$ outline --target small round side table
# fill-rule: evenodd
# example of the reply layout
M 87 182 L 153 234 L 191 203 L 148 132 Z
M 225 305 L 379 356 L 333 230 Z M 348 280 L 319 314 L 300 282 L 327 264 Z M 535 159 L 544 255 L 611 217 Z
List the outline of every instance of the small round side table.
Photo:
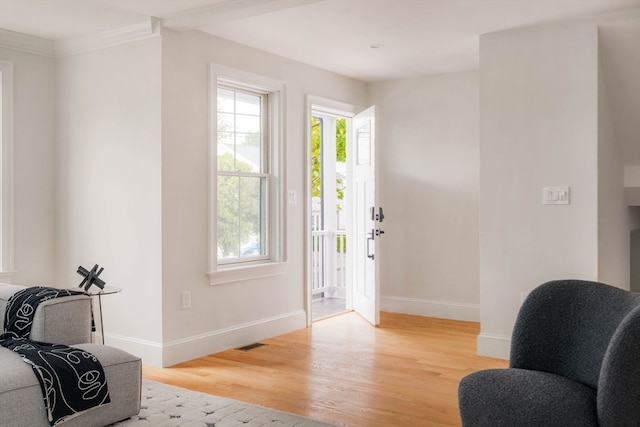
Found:
M 103 346 L 105 342 L 104 334 L 103 321 L 101 300 L 101 296 L 106 295 L 115 294 L 121 292 L 122 288 L 110 286 L 106 286 L 101 289 L 98 287 L 92 287 L 84 291 L 87 294 L 92 297 L 97 296 L 98 298 L 100 317 L 100 329 L 102 342 Z

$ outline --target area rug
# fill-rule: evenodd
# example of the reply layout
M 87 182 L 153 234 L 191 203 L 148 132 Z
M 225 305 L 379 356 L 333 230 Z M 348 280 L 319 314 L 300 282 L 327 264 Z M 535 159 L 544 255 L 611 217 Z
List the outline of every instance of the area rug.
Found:
M 177 426 L 188 427 L 233 427 L 237 426 L 248 427 L 276 426 L 281 427 L 331 427 L 331 425 L 297 415 L 249 404 L 234 400 L 188 390 L 148 380 L 143 380 L 142 391 L 141 411 L 138 415 L 112 425 L 114 427 L 140 427 L 144 426 L 167 427 Z

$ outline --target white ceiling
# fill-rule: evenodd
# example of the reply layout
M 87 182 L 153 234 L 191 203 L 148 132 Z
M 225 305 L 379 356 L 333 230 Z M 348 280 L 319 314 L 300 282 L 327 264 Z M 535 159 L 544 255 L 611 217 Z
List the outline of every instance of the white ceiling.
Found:
M 52 40 L 78 37 L 148 21 L 150 17 L 161 18 L 163 26 L 180 31 L 194 29 L 341 74 L 370 82 L 479 68 L 479 35 L 496 31 L 568 19 L 640 9 L 640 0 L 0 0 L 0 28 Z M 610 106 L 625 165 L 640 165 L 640 53 L 638 37 L 640 25 L 636 22 L 620 27 L 601 28 L 601 55 L 606 61 L 603 74 L 612 99 Z M 371 44 L 381 44 L 383 48 L 371 49 Z
M 75 37 L 138 23 L 152 16 L 163 19 L 163 26 L 178 30 L 196 29 L 295 60 L 366 81 L 375 81 L 473 69 L 477 69 L 479 35 L 500 30 L 589 15 L 611 13 L 640 8 L 640 0 L 0 0 L 0 28 L 53 40 Z M 372 49 L 371 44 L 383 44 L 384 48 Z

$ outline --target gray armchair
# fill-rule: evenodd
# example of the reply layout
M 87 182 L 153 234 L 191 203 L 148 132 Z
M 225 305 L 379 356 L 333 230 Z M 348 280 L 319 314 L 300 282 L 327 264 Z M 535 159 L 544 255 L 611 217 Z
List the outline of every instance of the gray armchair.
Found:
M 616 426 L 640 426 L 640 295 L 600 283 L 575 280 L 546 282 L 532 291 L 519 311 L 513 331 L 509 369 L 493 369 L 476 372 L 463 378 L 459 386 L 459 406 L 463 426 Z

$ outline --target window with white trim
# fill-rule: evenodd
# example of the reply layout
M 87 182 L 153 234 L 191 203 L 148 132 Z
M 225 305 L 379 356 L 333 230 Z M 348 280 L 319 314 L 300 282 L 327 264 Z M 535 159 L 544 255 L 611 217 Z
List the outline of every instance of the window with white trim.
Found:
M 0 192 L 0 277 L 10 276 L 14 273 L 13 268 L 13 63 L 8 61 L 0 61 L 0 179 L 1 185 Z
M 220 84 L 217 90 L 217 243 L 219 264 L 268 259 L 270 254 L 268 215 L 270 171 L 268 153 L 269 140 L 268 121 L 269 94 Z
M 281 176 L 282 112 L 283 84 L 245 73 L 212 65 L 211 82 L 211 114 L 212 152 L 210 170 L 211 189 L 210 238 L 210 274 L 211 284 L 222 283 L 236 280 L 229 277 L 229 268 L 264 269 L 265 265 L 271 267 L 269 275 L 273 275 L 273 265 L 283 261 L 283 238 L 284 210 L 281 206 L 282 182 Z

